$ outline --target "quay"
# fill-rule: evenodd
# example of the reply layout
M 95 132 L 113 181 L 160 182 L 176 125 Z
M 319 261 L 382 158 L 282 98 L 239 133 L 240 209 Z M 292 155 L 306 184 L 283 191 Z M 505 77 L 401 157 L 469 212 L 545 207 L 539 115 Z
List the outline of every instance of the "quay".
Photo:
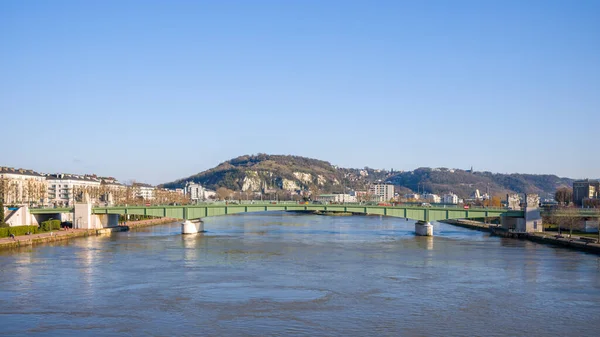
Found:
M 115 232 L 127 231 L 131 229 L 169 223 L 177 221 L 176 219 L 168 218 L 159 218 L 157 219 L 150 219 L 135 221 L 129 221 L 124 225 L 95 229 L 78 229 L 60 230 L 28 235 L 21 235 L 17 236 L 13 239 L 9 237 L 4 238 L 0 238 L 0 249 L 6 249 L 40 245 L 48 243 L 84 237 L 109 234 Z
M 441 222 L 454 225 L 456 226 L 490 233 L 491 235 L 514 239 L 527 240 L 538 243 L 557 246 L 596 254 L 600 254 L 600 243 L 598 243 L 597 239 L 575 235 L 570 238 L 566 235 L 559 235 L 555 232 L 536 232 L 526 233 L 506 231 L 496 225 L 492 225 L 470 220 L 461 220 L 451 219 L 441 221 Z

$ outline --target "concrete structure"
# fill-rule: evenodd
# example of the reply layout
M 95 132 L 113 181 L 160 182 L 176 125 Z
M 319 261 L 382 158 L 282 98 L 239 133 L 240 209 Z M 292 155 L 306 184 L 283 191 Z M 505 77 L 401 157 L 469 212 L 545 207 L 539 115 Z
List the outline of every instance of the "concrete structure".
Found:
M 36 216 L 30 213 L 28 206 L 22 206 L 15 210 L 11 210 L 7 207 L 4 208 L 5 219 L 5 223 L 10 227 L 21 226 L 35 225 L 39 225 L 38 218 L 37 220 Z
M 88 175 L 60 174 L 53 174 L 45 176 L 48 186 L 48 204 L 60 207 L 61 206 L 71 206 L 86 193 L 92 196 L 91 201 L 94 202 L 98 201 L 100 194 L 100 189 L 101 181 L 97 177 Z
M 194 234 L 200 232 L 204 232 L 204 223 L 201 221 L 197 220 L 193 221 L 187 220 L 182 223 L 182 234 Z
M 457 204 L 459 203 L 459 199 L 457 195 L 451 192 L 442 196 L 441 201 L 442 203 L 447 204 Z
M 82 229 L 97 229 L 109 227 L 115 227 L 119 225 L 119 214 L 103 214 L 101 215 L 93 214 L 92 209 L 92 204 L 88 202 L 86 203 L 77 203 L 74 205 L 73 224 L 73 228 Z
M 5 205 L 22 205 L 29 204 L 42 205 L 46 204 L 47 188 L 46 176 L 32 170 L 21 169 L 17 169 L 6 167 L 0 167 L 0 198 L 3 200 Z
M 428 222 L 417 221 L 415 224 L 415 234 L 419 236 L 433 236 L 433 226 Z
M 583 206 L 586 200 L 596 200 L 600 199 L 600 181 L 594 180 L 584 179 L 586 180 L 573 181 L 573 202 L 578 206 Z
M 541 213 L 539 207 L 539 196 L 536 194 L 527 194 L 526 199 L 523 217 L 514 217 L 504 216 L 501 218 L 502 228 L 508 231 L 520 233 L 543 232 L 543 223 Z M 513 194 L 512 198 L 514 198 Z
M 394 197 L 394 185 L 382 183 L 378 183 L 370 185 L 369 189 L 369 193 L 373 195 L 375 195 L 379 197 L 379 201 L 389 201 L 393 199 Z

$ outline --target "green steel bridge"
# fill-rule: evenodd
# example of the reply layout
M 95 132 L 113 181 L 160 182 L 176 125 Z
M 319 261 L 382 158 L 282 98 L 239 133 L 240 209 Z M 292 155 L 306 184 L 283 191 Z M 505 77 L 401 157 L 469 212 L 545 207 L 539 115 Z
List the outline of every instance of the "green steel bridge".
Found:
M 475 209 L 431 207 L 403 206 L 331 205 L 307 204 L 232 204 L 228 205 L 220 204 L 212 205 L 148 206 L 128 206 L 96 207 L 92 208 L 92 214 L 100 215 L 107 214 L 130 215 L 138 215 L 158 217 L 166 217 L 185 220 L 193 220 L 207 217 L 256 212 L 275 211 L 306 211 L 343 212 L 370 215 L 378 215 L 396 217 L 428 222 L 452 219 L 462 219 L 507 216 L 520 218 L 524 217 L 525 212 L 498 208 Z M 49 208 L 45 209 L 30 209 L 31 214 L 51 214 L 72 212 L 73 208 Z

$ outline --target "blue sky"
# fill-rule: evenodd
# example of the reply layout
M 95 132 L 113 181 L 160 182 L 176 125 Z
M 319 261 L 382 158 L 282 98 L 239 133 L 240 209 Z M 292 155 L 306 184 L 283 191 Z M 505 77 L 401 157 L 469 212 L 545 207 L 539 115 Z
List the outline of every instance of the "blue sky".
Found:
M 600 1 L 310 1 L 4 1 L 0 1 L 0 131 L 2 138 L 0 165 L 29 168 L 44 172 L 94 173 L 154 183 L 160 183 L 195 174 L 236 156 L 255 153 L 292 154 L 322 159 L 341 166 L 408 170 L 423 166 L 469 168 L 496 172 L 551 173 L 575 178 L 600 177 L 599 135 L 600 117 Z

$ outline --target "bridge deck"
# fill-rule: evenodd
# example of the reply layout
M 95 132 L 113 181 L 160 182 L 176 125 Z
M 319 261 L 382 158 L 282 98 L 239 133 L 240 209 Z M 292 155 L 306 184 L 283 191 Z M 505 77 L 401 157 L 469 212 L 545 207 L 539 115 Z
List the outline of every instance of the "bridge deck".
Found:
M 492 217 L 497 217 L 503 215 L 514 217 L 524 217 L 523 211 L 516 211 L 504 209 L 473 209 L 405 206 L 375 206 L 353 205 L 281 204 L 244 204 L 240 205 L 195 205 L 173 206 L 129 206 L 99 207 L 91 209 L 93 214 L 125 214 L 175 218 L 189 220 L 207 217 L 243 213 L 273 211 L 322 211 L 349 212 L 362 214 L 390 216 L 425 221 L 432 221 L 450 219 L 458 219 Z M 39 209 L 37 213 L 42 213 Z

